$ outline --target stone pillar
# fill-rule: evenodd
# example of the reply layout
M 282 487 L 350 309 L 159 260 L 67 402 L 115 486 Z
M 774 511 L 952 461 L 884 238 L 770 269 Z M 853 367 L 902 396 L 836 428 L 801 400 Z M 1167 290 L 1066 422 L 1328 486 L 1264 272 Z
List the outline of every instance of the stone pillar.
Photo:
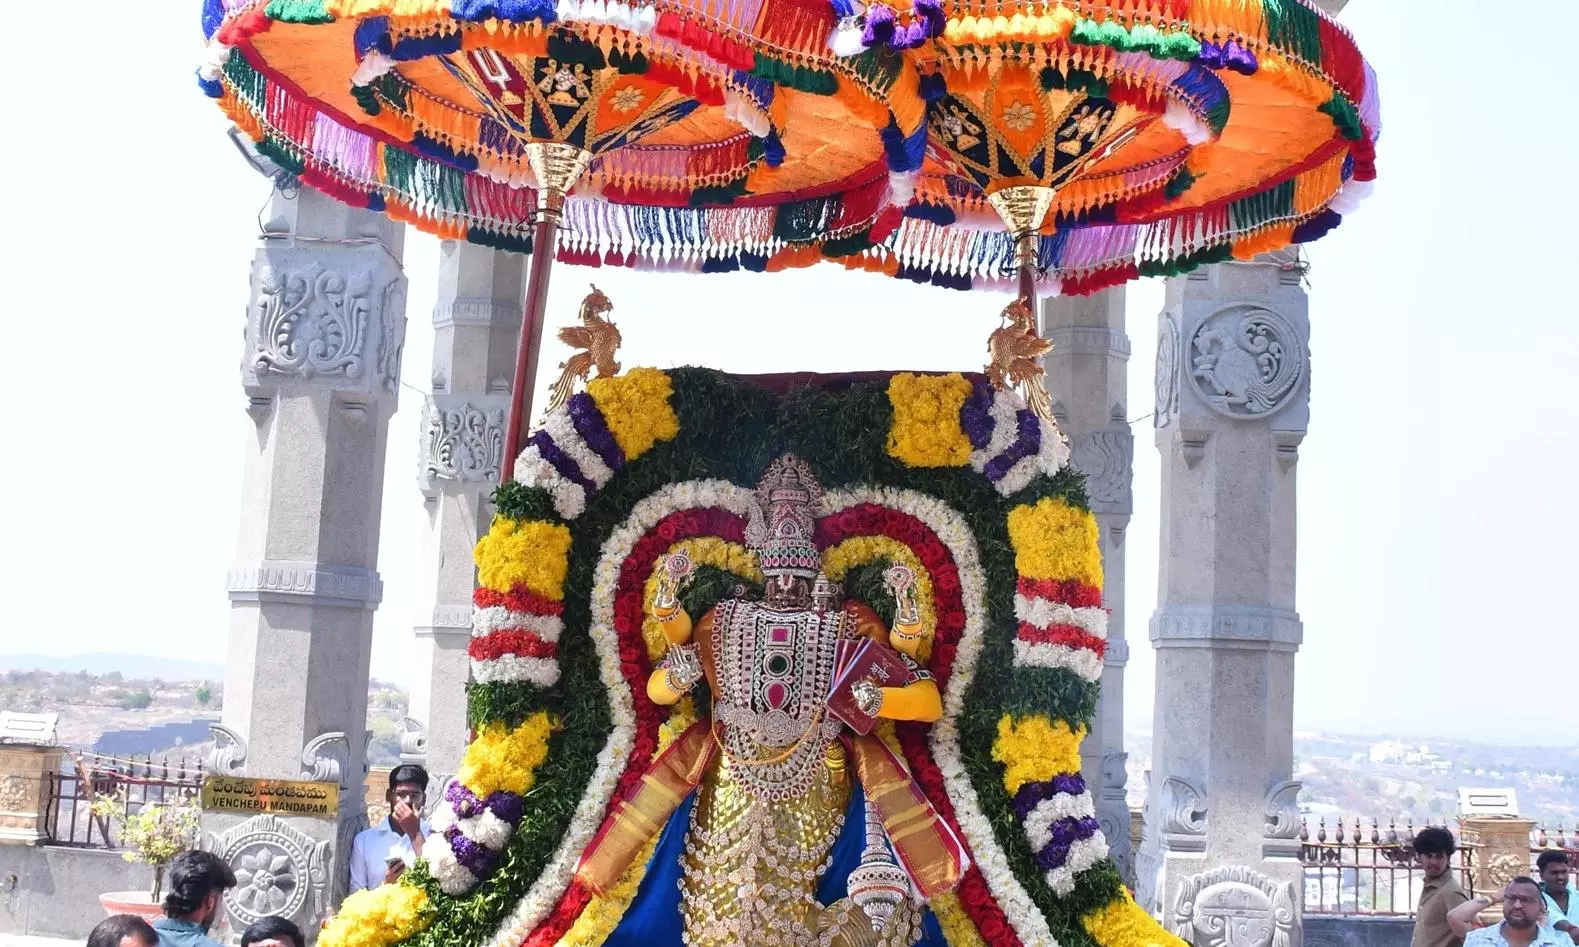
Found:
M 506 413 L 523 302 L 526 257 L 448 240 L 442 244 L 434 322 L 432 392 L 425 405 L 419 453 L 418 480 L 427 517 L 419 567 L 416 672 L 402 757 L 426 764 L 436 788 L 455 771 L 466 744 L 467 726 L 464 689 L 469 673 L 468 647 L 475 576 L 472 549 L 492 517 L 491 494 L 500 481 Z
M 205 815 L 205 845 L 231 862 L 242 882 L 225 897 L 231 926 L 236 931 L 265 913 L 290 916 L 311 933 L 345 891 L 350 840 L 367 822 L 360 788 L 366 765 L 367 684 L 374 612 L 383 592 L 376 568 L 388 424 L 396 408 L 404 330 L 403 226 L 369 211 L 352 209 L 307 188 L 288 194 L 275 190 L 254 258 L 241 373 L 253 430 L 248 440 L 237 558 L 228 583 L 232 606 L 223 715 L 209 767 L 216 775 L 337 782 L 341 788 L 338 817 L 331 821 L 294 817 Z
M 51 828 L 46 822 L 53 790 L 53 778 L 59 773 L 64 751 L 61 747 L 24 744 L 0 744 L 0 844 L 40 844 L 49 838 Z
M 1150 636 L 1157 653 L 1152 773 L 1138 883 L 1142 902 L 1160 913 L 1166 926 L 1193 943 L 1220 942 L 1227 947 L 1299 947 L 1304 875 L 1299 860 L 1297 784 L 1291 780 L 1294 669 L 1303 628 L 1295 608 L 1295 491 L 1298 451 L 1308 425 L 1310 364 L 1307 300 L 1291 255 L 1209 267 L 1169 281 L 1157 347 L 1155 440 L 1161 456 L 1162 483 L 1159 594 Z
M 1110 612 L 1099 703 L 1092 730 L 1082 745 L 1083 772 L 1097 802 L 1098 817 L 1112 857 L 1126 879 L 1132 878 L 1124 744 L 1123 677 L 1129 654 L 1125 634 L 1125 534 L 1132 511 L 1133 438 L 1127 417 L 1127 363 L 1131 349 L 1125 330 L 1125 289 L 1119 286 L 1087 297 L 1059 297 L 1044 302 L 1042 335 L 1055 346 L 1045 360 L 1046 381 L 1060 427 L 1071 442 L 1073 465 L 1087 475 L 1088 495 L 1099 526 L 1104 574 L 1104 603 Z
M 1475 846 L 1474 895 L 1497 896 L 1514 877 L 1533 876 L 1530 835 L 1536 824 L 1533 820 L 1510 815 L 1474 815 L 1463 820 L 1463 841 Z M 1483 913 L 1483 917 L 1501 919 L 1501 906 L 1497 905 Z

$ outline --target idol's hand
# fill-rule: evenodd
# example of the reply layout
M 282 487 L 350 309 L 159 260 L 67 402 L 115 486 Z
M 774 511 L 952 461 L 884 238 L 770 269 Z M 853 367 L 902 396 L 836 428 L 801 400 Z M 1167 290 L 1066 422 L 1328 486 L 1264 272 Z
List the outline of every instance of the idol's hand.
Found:
M 914 571 L 903 565 L 895 565 L 884 571 L 884 582 L 895 598 L 897 609 L 895 623 L 901 625 L 914 625 L 920 622 L 919 610 L 916 603 L 915 592 L 916 577 Z
M 678 594 L 690 580 L 694 573 L 694 563 L 685 552 L 678 552 L 665 557 L 661 565 L 654 606 L 660 618 L 673 615 L 678 609 Z
M 884 703 L 884 695 L 882 689 L 869 680 L 863 680 L 856 683 L 852 690 L 857 706 L 864 714 L 874 717 L 878 715 Z
M 686 645 L 672 646 L 665 661 L 666 673 L 665 683 L 676 693 L 685 694 L 704 676 L 696 645 Z

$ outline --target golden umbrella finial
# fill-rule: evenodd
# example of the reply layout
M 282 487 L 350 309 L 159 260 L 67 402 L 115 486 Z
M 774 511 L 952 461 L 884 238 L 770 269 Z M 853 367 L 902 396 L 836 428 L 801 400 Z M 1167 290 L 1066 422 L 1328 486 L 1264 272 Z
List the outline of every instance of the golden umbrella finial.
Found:
M 1051 401 L 1043 382 L 1045 371 L 1040 361 L 1054 346 L 1039 335 L 1032 309 L 1019 299 L 1015 299 L 1002 312 L 1004 323 L 990 334 L 987 347 L 989 358 L 986 373 L 992 385 L 1001 390 L 1017 389 L 1036 415 L 1055 425 Z
M 622 368 L 614 356 L 623 339 L 616 325 L 605 317 L 613 308 L 611 301 L 593 284 L 590 293 L 583 299 L 578 315 L 581 325 L 561 328 L 557 338 L 577 351 L 559 366 L 562 374 L 549 388 L 550 397 L 544 411 L 545 416 L 566 403 L 574 391 L 576 380 L 587 381 L 595 368 L 599 378 L 617 375 Z

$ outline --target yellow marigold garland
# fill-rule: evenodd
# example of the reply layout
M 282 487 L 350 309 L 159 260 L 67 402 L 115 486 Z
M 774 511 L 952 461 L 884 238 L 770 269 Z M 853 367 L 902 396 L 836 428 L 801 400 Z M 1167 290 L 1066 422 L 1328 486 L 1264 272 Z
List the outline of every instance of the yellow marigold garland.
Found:
M 1052 721 L 1048 716 L 1039 714 L 1015 720 L 1010 714 L 999 719 L 992 753 L 993 759 L 1005 764 L 1004 785 L 1009 794 L 1013 795 L 1026 783 L 1047 781 L 1059 773 L 1080 772 L 1080 744 L 1087 732 L 1084 726 L 1072 730 L 1066 721 Z
M 930 901 L 930 906 L 944 935 L 945 942 L 951 947 L 988 947 L 974 923 L 965 912 L 956 892 L 950 891 Z M 1103 947 L 1126 947 L 1126 945 L 1115 945 L 1103 944 Z
M 653 368 L 636 368 L 621 376 L 595 379 L 588 383 L 587 389 L 603 416 L 606 425 L 628 461 L 634 460 L 650 449 L 656 442 L 670 440 L 678 434 L 679 426 L 677 417 L 670 403 L 673 384 L 666 373 Z
M 413 885 L 399 883 L 382 885 L 351 894 L 320 934 L 317 942 L 324 947 L 384 947 L 404 940 L 424 930 L 431 920 L 425 890 Z
M 1081 923 L 1096 943 L 1109 947 L 1189 947 L 1184 940 L 1168 932 L 1131 898 L 1128 890 L 1121 887 L 1120 896 L 1102 908 L 1083 917 Z
M 930 649 L 930 641 L 936 630 L 937 620 L 932 582 L 929 573 L 909 546 L 889 536 L 848 538 L 825 551 L 823 559 L 824 572 L 834 581 L 842 581 L 850 570 L 884 557 L 896 564 L 902 564 L 912 569 L 916 576 L 916 598 L 921 619 L 922 633 L 927 639 L 921 657 L 926 657 Z
M 752 582 L 763 581 L 755 554 L 744 546 L 714 537 L 700 537 L 683 540 L 670 547 L 669 554 L 685 552 L 696 566 L 710 566 L 742 577 Z M 644 585 L 643 598 L 644 606 L 642 632 L 650 660 L 658 660 L 667 650 L 667 642 L 660 624 L 651 614 L 661 571 L 655 568 Z M 693 620 L 700 620 L 701 616 L 691 616 Z
M 959 467 L 969 463 L 972 448 L 968 437 L 961 427 L 960 412 L 972 389 L 971 383 L 958 373 L 939 376 L 902 373 L 891 377 L 888 392 L 893 412 L 893 419 L 887 441 L 887 452 L 910 467 Z
M 1009 537 L 1016 554 L 1016 569 L 1022 577 L 1032 579 L 1075 580 L 1088 585 L 1101 586 L 1102 570 L 1098 528 L 1093 514 L 1069 505 L 1061 499 L 1048 497 L 1031 506 L 1018 506 L 1008 514 Z
M 495 518 L 488 533 L 478 542 L 474 552 L 480 585 L 496 592 L 508 593 L 518 586 L 552 601 L 563 600 L 563 587 L 567 573 L 571 536 L 567 526 L 538 521 L 516 521 L 500 516 Z
M 501 789 L 521 796 L 535 784 L 535 771 L 547 756 L 549 739 L 557 723 L 545 710 L 527 717 L 518 728 L 511 729 L 500 723 L 491 723 L 484 726 L 474 741 L 467 747 L 456 778 L 479 798 Z

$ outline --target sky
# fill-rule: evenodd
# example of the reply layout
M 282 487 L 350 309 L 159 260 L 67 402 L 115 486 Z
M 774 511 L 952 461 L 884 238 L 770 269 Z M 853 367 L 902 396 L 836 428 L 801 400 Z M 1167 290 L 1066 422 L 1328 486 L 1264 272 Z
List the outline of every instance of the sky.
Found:
M 1579 338 L 1567 247 L 1579 213 L 1571 172 L 1578 139 L 1559 93 L 1574 81 L 1554 47 L 1486 46 L 1487 5 L 1466 0 L 1354 0 L 1344 14 L 1381 77 L 1385 125 L 1376 194 L 1334 234 L 1309 248 L 1313 368 L 1312 420 L 1299 465 L 1298 607 L 1305 625 L 1294 703 L 1297 727 L 1425 737 L 1579 743 L 1579 717 L 1546 711 L 1538 688 L 1571 707 L 1579 503 L 1573 490 L 1579 411 L 1573 361 Z M 239 380 L 248 273 L 267 184 L 240 159 L 192 75 L 201 53 L 197 1 L 122 6 L 98 0 L 77 13 L 114 27 L 71 30 L 71 44 L 14 44 L 0 60 L 11 146 L 0 151 L 11 230 L 5 249 L 7 343 L 0 347 L 0 375 L 15 396 L 0 489 L 10 497 L 0 573 L 0 652 L 61 655 L 116 650 L 222 662 L 228 633 L 224 577 L 234 558 L 244 445 L 251 429 Z M 569 322 L 591 279 L 615 301 L 626 366 L 699 364 L 739 372 L 875 369 L 976 370 L 1006 296 L 933 289 L 829 267 L 776 274 L 681 275 L 555 267 L 550 318 Z M 428 384 L 437 242 L 412 230 L 406 242 L 409 329 L 399 407 L 390 431 L 380 564 L 387 595 L 376 616 L 373 673 L 398 683 L 412 679 L 417 544 L 424 516 L 415 482 L 420 392 Z M 1149 721 L 1154 662 L 1145 623 L 1155 607 L 1160 480 L 1149 415 L 1160 282 L 1128 288 L 1130 415 L 1136 419 L 1135 511 L 1128 534 L 1128 721 Z M 1517 16 L 1532 24 L 1566 22 L 1572 0 L 1526 0 Z M 548 343 L 544 376 L 564 355 Z

